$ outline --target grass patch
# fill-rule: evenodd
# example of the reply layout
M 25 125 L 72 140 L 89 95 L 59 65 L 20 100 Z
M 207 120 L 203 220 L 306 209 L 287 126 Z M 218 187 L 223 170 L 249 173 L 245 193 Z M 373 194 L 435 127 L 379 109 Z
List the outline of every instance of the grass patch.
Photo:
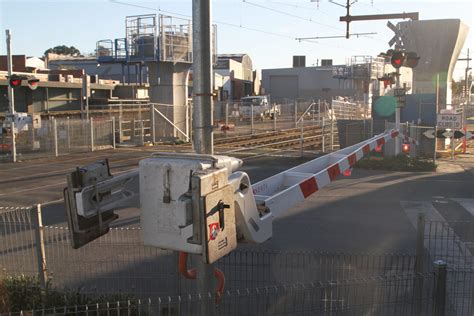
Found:
M 435 171 L 437 166 L 431 161 L 414 158 L 409 157 L 405 155 L 401 155 L 397 156 L 391 157 L 386 157 L 379 159 L 371 159 L 370 156 L 361 160 L 356 163 L 355 167 L 357 168 L 373 170 L 404 171 L 417 172 L 428 172 Z

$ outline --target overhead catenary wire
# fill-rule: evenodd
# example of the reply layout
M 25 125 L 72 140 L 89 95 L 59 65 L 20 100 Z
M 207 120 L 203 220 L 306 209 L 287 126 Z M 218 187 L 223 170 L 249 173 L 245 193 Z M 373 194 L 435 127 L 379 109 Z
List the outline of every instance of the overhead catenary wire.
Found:
M 213 20 L 213 23 L 221 25 L 224 25 L 232 27 L 239 28 L 264 34 L 271 35 L 294 40 L 296 38 L 293 36 L 287 35 L 264 30 L 250 27 L 242 25 L 217 20 Z M 108 0 L 112 3 L 129 6 L 150 10 L 162 13 L 169 14 L 181 17 L 187 18 L 191 18 L 191 15 L 188 15 L 180 13 L 164 10 L 160 8 L 154 8 L 136 4 L 115 0 Z M 312 43 L 317 43 L 313 41 Z
M 316 21 L 310 18 L 306 18 L 301 16 L 290 13 L 276 9 L 252 2 L 248 0 L 242 0 L 243 3 L 247 4 L 267 10 L 275 12 L 281 14 L 286 15 L 291 17 L 309 22 L 323 26 L 329 28 L 337 30 L 341 30 L 342 29 L 320 22 Z
M 255 28 L 237 24 L 217 20 L 213 20 L 213 23 L 247 30 L 260 33 L 274 36 L 287 39 L 295 40 L 298 37 L 288 35 Z M 159 8 L 154 8 L 136 4 L 123 1 L 115 0 L 108 0 L 112 3 L 128 6 L 140 8 L 157 12 L 176 16 L 190 19 L 192 17 L 189 15 L 180 13 L 166 10 Z M 339 44 L 333 45 L 316 41 L 314 40 L 309 39 L 303 40 L 298 42 L 302 42 L 314 44 L 321 45 L 338 49 L 350 49 Z M 376 39 L 367 35 L 366 35 L 362 37 L 368 38 L 376 41 Z M 358 50 L 362 53 L 364 51 Z M 353 50 L 355 48 L 350 48 Z

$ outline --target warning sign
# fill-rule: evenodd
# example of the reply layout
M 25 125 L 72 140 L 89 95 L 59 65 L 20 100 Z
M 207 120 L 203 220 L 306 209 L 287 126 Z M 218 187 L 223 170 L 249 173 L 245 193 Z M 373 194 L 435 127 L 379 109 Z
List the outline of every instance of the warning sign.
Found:
M 439 128 L 460 129 L 462 128 L 462 115 L 460 114 L 438 114 L 437 117 L 437 127 Z

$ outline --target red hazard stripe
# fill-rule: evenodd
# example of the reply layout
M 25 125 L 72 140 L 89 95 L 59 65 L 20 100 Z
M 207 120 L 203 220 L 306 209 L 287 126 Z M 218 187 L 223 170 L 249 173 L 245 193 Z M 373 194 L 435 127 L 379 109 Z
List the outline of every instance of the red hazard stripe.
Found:
M 312 177 L 300 183 L 300 188 L 303 194 L 304 198 L 306 198 L 317 191 L 318 191 L 318 188 L 316 180 L 314 177 Z
M 394 138 L 398 136 L 399 134 L 399 132 L 397 131 L 395 131 L 391 133 L 391 137 Z
M 338 164 L 336 164 L 328 168 L 328 174 L 331 181 L 334 181 L 340 174 L 340 169 Z
M 383 138 L 379 138 L 381 139 L 377 139 L 376 143 L 377 141 L 377 146 L 381 146 L 385 144 L 385 139 Z
M 366 145 L 362 148 L 363 152 L 364 155 L 370 153 L 370 145 L 366 144 L 368 145 Z
M 351 167 L 355 165 L 357 161 L 356 154 L 354 153 L 348 157 L 348 162 L 350 167 Z

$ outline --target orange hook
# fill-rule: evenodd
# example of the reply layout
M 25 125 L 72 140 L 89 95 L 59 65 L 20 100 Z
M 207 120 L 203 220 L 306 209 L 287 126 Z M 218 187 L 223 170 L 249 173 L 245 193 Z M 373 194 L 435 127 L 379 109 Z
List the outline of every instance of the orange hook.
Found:
M 179 273 L 187 279 L 196 279 L 197 275 L 195 268 L 187 269 L 187 259 L 188 253 L 184 252 L 179 252 L 179 260 L 178 265 Z M 218 282 L 216 290 L 216 304 L 219 304 L 223 294 L 225 285 L 225 277 L 223 272 L 219 268 L 214 268 L 214 275 Z

